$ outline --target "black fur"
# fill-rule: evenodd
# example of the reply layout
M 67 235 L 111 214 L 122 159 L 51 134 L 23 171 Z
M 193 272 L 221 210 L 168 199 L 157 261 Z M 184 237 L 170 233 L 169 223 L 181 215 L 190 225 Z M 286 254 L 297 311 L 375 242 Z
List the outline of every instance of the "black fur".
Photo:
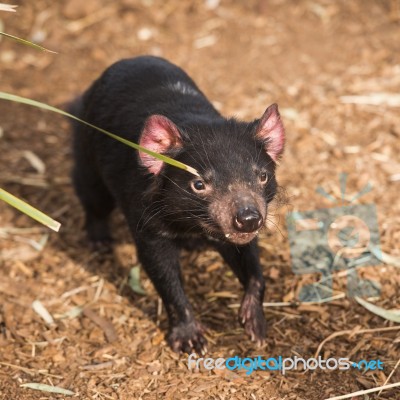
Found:
M 210 214 L 210 205 L 230 194 L 231 184 L 244 184 L 249 192 L 259 193 L 266 205 L 273 199 L 276 191 L 275 164 L 265 150 L 265 143 L 255 138 L 259 120 L 248 123 L 222 117 L 183 70 L 160 58 L 146 56 L 121 61 L 111 66 L 72 107 L 72 111 L 80 118 L 120 136 L 139 143 L 146 119 L 155 114 L 166 116 L 178 127 L 183 143 L 181 148 L 172 150 L 167 154 L 197 169 L 201 175 L 212 187 L 211 196 L 199 196 L 191 190 L 190 183 L 195 177 L 187 172 L 165 164 L 158 175 L 151 174 L 142 164 L 136 151 L 86 126 L 74 123 L 74 145 L 75 165 L 73 173 L 74 186 L 86 212 L 86 229 L 91 240 L 100 244 L 111 240 L 107 218 L 116 205 L 120 207 L 126 218 L 137 247 L 139 259 L 162 299 L 167 310 L 170 323 L 168 342 L 175 351 L 204 351 L 206 343 L 203 333 L 204 329 L 196 320 L 183 288 L 179 262 L 179 250 L 195 238 L 215 246 L 243 284 L 245 293 L 239 317 L 247 332 L 254 340 L 262 341 L 266 333 L 266 325 L 261 304 L 264 293 L 264 282 L 258 256 L 256 237 L 241 245 L 230 242 Z M 268 172 L 268 184 L 262 188 L 257 180 L 260 169 Z

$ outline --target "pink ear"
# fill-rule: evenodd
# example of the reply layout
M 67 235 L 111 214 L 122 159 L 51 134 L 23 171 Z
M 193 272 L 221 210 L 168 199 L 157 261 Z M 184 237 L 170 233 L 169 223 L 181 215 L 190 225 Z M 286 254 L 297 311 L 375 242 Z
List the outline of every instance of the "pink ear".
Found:
M 169 150 L 179 148 L 182 146 L 181 136 L 175 124 L 167 118 L 161 115 L 151 115 L 146 121 L 141 135 L 139 144 L 143 147 L 155 152 L 163 154 L 167 153 Z M 160 171 L 163 165 L 163 162 L 143 152 L 139 152 L 141 163 L 152 173 L 157 175 Z
M 284 148 L 285 136 L 284 127 L 280 118 L 277 104 L 273 104 L 267 108 L 262 117 L 257 128 L 256 138 L 265 142 L 265 150 L 271 158 L 276 162 L 282 153 Z

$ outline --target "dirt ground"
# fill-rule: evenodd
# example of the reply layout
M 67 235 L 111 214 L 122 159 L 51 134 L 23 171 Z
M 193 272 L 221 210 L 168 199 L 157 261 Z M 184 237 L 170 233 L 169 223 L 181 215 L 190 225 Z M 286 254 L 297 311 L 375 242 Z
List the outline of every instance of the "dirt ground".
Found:
M 287 147 L 277 175 L 287 197 L 275 211 L 277 227 L 262 235 L 260 249 L 267 285 L 265 303 L 290 302 L 293 306 L 265 306 L 269 329 L 265 347 L 259 350 L 246 338 L 235 317 L 242 292 L 237 281 L 215 251 L 184 253 L 182 259 L 186 287 L 196 313 L 208 329 L 209 357 L 254 356 L 313 357 L 319 348 L 322 358 L 379 359 L 385 363 L 382 371 L 291 371 L 283 375 L 276 371 L 235 372 L 205 371 L 189 372 L 186 355 L 175 355 L 165 343 L 166 316 L 155 291 L 145 274 L 140 274 L 146 296 L 135 294 L 128 286 L 128 272 L 136 263 L 135 249 L 121 215 L 116 213 L 113 223 L 117 241 L 114 255 L 102 255 L 89 251 L 82 227 L 83 213 L 70 184 L 71 153 L 69 124 L 59 115 L 4 101 L 0 103 L 0 186 L 29 202 L 63 223 L 60 233 L 53 233 L 1 202 L 0 207 L 0 399 L 59 399 L 65 396 L 19 387 L 26 382 L 38 382 L 70 389 L 78 399 L 288 399 L 318 400 L 383 385 L 400 381 L 400 329 L 399 325 L 371 313 L 347 295 L 323 304 L 296 304 L 301 287 L 318 279 L 320 274 L 300 275 L 293 274 L 285 216 L 288 212 L 333 207 L 331 203 L 315 191 L 318 186 L 340 199 L 339 173 L 348 173 L 348 200 L 370 181 L 374 190 L 358 199 L 358 204 L 376 203 L 382 251 L 400 257 L 400 120 L 398 95 L 400 88 L 400 8 L 399 1 L 255 0 L 244 2 L 229 0 L 166 1 L 156 0 L 125 0 L 110 2 L 103 0 L 40 0 L 27 2 L 19 1 L 18 13 L 0 13 L 3 31 L 38 42 L 59 54 L 43 53 L 3 38 L 0 43 L 1 90 L 62 107 L 90 84 L 108 65 L 119 59 L 142 54 L 160 55 L 185 68 L 222 113 L 249 120 L 260 117 L 268 104 L 278 102 L 287 131 Z M 381 283 L 381 296 L 373 303 L 387 309 L 400 307 L 400 273 L 394 262 L 381 263 L 377 266 L 359 268 L 358 275 Z M 382 93 L 375 105 L 347 103 L 343 96 L 367 95 Z M 56 321 L 48 325 L 30 306 L 39 299 Z M 334 294 L 346 293 L 346 274 L 334 272 Z M 381 399 L 400 399 L 400 388 L 382 392 Z M 339 335 L 321 342 L 337 331 Z M 35 155 L 44 163 L 37 165 Z

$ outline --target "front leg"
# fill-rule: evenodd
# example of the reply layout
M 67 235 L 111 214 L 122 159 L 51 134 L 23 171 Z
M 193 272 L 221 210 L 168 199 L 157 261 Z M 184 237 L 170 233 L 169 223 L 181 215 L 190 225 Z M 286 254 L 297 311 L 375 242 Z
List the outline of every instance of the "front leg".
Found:
M 206 346 L 207 342 L 203 335 L 204 329 L 200 323 L 195 320 L 192 308 L 184 292 L 179 260 L 179 250 L 175 244 L 168 239 L 156 236 L 146 233 L 142 233 L 136 240 L 139 259 L 147 274 L 161 297 L 169 318 L 169 331 L 167 337 L 168 344 L 176 352 L 182 352 L 191 353 L 193 350 L 200 354 L 204 354 L 206 350 Z
M 239 322 L 243 325 L 246 332 L 251 338 L 251 340 L 256 341 L 258 345 L 263 344 L 266 334 L 266 322 L 262 305 L 265 288 L 265 281 L 263 277 L 258 255 L 257 239 L 253 239 L 249 244 L 240 247 L 227 243 L 221 243 L 216 246 L 221 255 L 236 275 L 244 288 L 245 292 L 239 312 Z

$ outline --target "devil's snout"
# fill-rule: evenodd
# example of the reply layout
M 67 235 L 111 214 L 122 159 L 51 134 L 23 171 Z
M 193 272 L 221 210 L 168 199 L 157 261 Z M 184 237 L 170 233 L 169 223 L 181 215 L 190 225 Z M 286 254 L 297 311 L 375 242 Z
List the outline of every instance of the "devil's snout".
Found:
M 233 219 L 233 225 L 236 230 L 240 232 L 244 232 L 248 233 L 253 232 L 261 228 L 263 224 L 263 218 L 261 214 L 255 206 L 246 206 L 239 209 L 237 213 Z
M 247 185 L 244 189 L 243 186 L 238 185 L 229 188 L 223 196 L 218 196 L 210 205 L 210 215 L 218 225 L 221 230 L 217 233 L 222 233 L 227 240 L 238 245 L 243 245 L 249 243 L 256 236 L 258 232 L 263 226 L 266 220 L 267 210 L 267 205 L 265 200 L 262 195 L 252 190 Z

